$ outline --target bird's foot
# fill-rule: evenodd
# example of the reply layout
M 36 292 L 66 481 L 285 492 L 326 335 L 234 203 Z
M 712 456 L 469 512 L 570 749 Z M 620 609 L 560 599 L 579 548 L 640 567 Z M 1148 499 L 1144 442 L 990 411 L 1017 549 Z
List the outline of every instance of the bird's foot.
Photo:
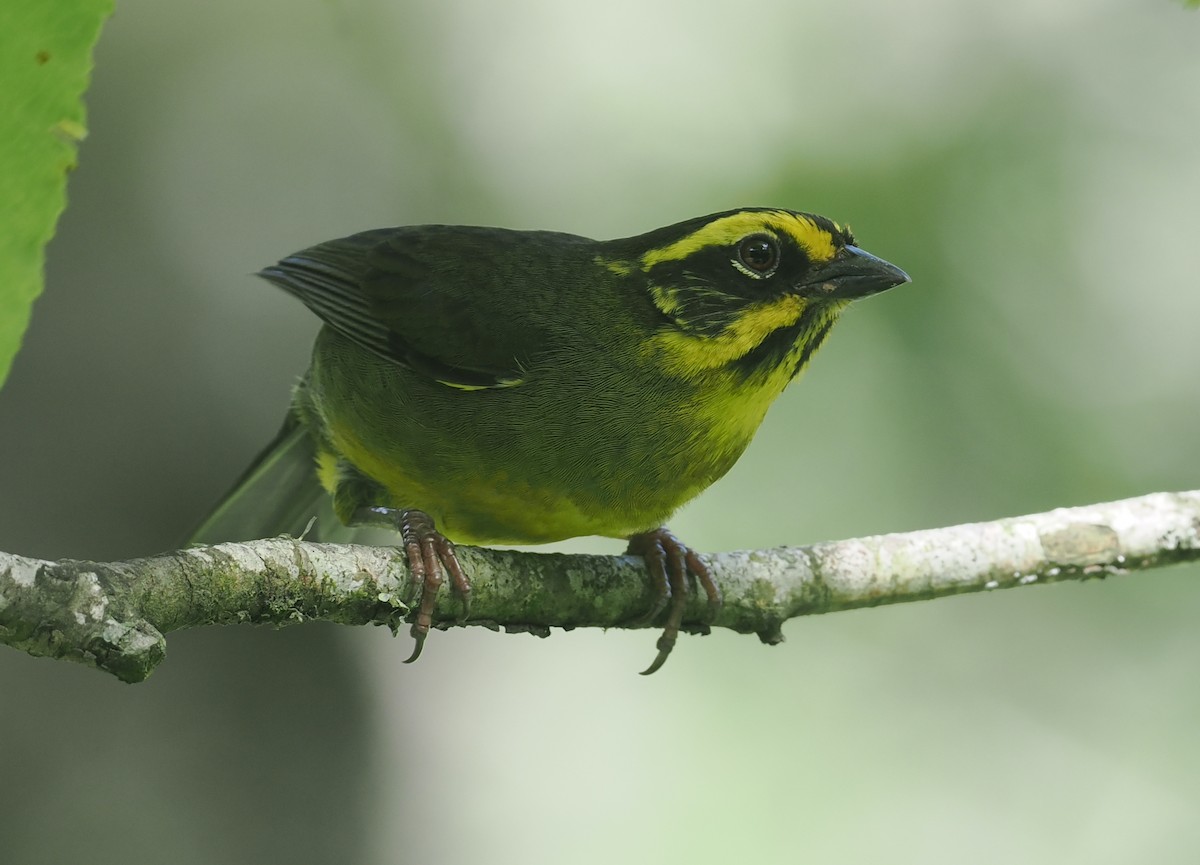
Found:
M 469 614 L 472 586 L 458 560 L 454 544 L 437 530 L 431 517 L 423 511 L 416 509 L 396 509 L 371 507 L 365 521 L 377 522 L 382 518 L 390 522 L 400 532 L 410 571 L 410 579 L 404 601 L 410 604 L 419 597 L 419 603 L 410 631 L 415 643 L 412 653 L 404 663 L 412 663 L 420 656 L 427 636 L 432 626 L 432 617 L 438 593 L 448 575 L 452 591 L 462 602 L 462 611 L 459 621 L 465 621 Z
M 713 621 L 722 606 L 722 596 L 707 567 L 696 553 L 687 547 L 664 527 L 655 530 L 630 536 L 626 554 L 642 556 L 645 560 L 654 594 L 654 603 L 645 616 L 638 620 L 639 624 L 650 626 L 666 606 L 667 611 L 664 629 L 657 642 L 658 655 L 642 675 L 653 674 L 665 663 L 677 640 L 689 595 L 694 591 L 691 584 L 693 578 L 704 591 L 709 601 L 705 621 Z

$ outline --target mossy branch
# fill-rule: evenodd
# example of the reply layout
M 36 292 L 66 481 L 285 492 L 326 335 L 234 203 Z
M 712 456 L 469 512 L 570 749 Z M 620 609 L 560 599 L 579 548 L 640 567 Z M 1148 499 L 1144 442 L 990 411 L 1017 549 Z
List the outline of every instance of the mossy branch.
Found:
M 42 561 L 0 552 L 0 641 L 34 655 L 79 661 L 131 682 L 143 681 L 165 657 L 165 633 L 199 625 L 245 623 L 291 624 L 316 619 L 352 624 L 381 624 L 397 630 L 410 612 L 403 600 L 409 577 L 406 560 L 395 548 L 320 544 L 278 537 L 268 540 L 197 547 L 128 562 Z M 1118 574 L 1200 559 L 1200 491 L 1167 493 L 976 524 L 770 550 L 714 554 L 704 557 L 726 600 L 713 626 L 759 635 L 767 644 L 781 641 L 780 624 L 797 616 L 981 591 Z M 474 580 L 471 624 L 544 634 L 552 627 L 620 627 L 636 620 L 652 600 L 641 561 L 637 558 L 529 553 L 459 547 L 460 559 Z M 441 628 L 455 624 L 459 603 L 445 592 L 434 617 Z M 703 598 L 693 598 L 687 621 L 698 622 L 705 611 Z

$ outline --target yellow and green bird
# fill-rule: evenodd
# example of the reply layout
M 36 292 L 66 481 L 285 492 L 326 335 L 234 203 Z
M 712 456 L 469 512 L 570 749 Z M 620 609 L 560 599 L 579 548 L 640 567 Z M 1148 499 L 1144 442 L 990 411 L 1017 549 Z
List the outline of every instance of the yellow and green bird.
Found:
M 802 370 L 848 303 L 909 281 L 904 271 L 860 249 L 849 229 L 816 214 L 766 208 L 744 208 L 695 218 L 629 238 L 599 241 L 564 233 L 428 224 L 372 230 L 309 247 L 259 274 L 297 297 L 324 321 L 283 430 L 196 534 L 197 541 L 238 540 L 303 529 L 327 492 L 337 516 L 346 525 L 387 522 L 400 531 L 413 573 L 415 660 L 428 633 L 437 592 L 446 576 L 465 603 L 471 586 L 455 555 L 454 543 L 535 544 L 588 535 L 628 538 L 631 552 L 645 556 L 658 600 L 647 621 L 668 607 L 652 673 L 664 662 L 679 632 L 690 580 L 697 580 L 714 608 L 721 599 L 701 560 L 662 527 L 672 513 L 727 472 L 745 449 L 772 402 Z

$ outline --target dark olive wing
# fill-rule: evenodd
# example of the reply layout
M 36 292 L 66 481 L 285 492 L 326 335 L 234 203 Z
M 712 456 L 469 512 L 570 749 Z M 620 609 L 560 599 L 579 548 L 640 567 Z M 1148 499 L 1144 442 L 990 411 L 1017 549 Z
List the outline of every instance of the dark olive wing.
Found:
M 370 231 L 323 243 L 295 254 L 260 272 L 261 276 L 298 297 L 327 324 L 377 355 L 452 386 L 469 389 L 504 387 L 521 383 L 524 360 L 544 348 L 548 329 L 540 324 L 536 309 L 554 277 L 552 264 L 562 246 L 588 241 L 568 235 L 453 226 L 416 226 Z

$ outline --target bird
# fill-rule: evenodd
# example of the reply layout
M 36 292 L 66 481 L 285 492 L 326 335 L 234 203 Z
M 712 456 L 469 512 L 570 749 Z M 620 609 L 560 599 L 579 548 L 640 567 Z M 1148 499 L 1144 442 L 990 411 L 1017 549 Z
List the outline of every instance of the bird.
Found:
M 303 302 L 323 323 L 280 432 L 193 535 L 193 542 L 212 543 L 303 531 L 323 498 L 344 526 L 387 525 L 397 531 L 411 570 L 413 661 L 421 654 L 441 587 L 447 580 L 468 615 L 471 583 L 456 554 L 456 544 L 538 544 L 591 535 L 626 539 L 629 553 L 644 557 L 655 601 L 636 625 L 664 620 L 649 674 L 659 669 L 673 650 L 693 583 L 706 594 L 708 621 L 720 610 L 721 594 L 701 556 L 665 528 L 671 515 L 726 473 L 743 453 L 776 397 L 803 371 L 849 303 L 911 281 L 905 271 L 859 247 L 849 227 L 814 213 L 767 207 L 745 207 L 697 217 L 630 237 L 600 241 L 560 232 L 433 224 L 373 229 L 310 246 L 257 274 Z

